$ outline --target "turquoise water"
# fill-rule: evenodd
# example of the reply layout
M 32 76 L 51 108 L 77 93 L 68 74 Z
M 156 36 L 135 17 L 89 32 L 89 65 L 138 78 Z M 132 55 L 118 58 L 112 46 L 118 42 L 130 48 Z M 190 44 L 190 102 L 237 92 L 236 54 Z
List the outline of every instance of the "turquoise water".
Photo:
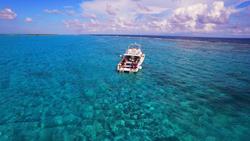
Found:
M 113 141 L 205 141 L 247 141 L 250 137 L 250 44 L 244 44 L 218 41 L 214 42 L 176 39 L 165 39 L 130 37 L 78 36 L 0 36 L 0 141 L 11 140 L 16 141 L 31 140 L 38 141 L 60 140 Z M 146 55 L 142 70 L 136 74 L 125 74 L 116 72 L 116 65 L 120 60 L 119 56 L 127 49 L 127 45 L 134 42 L 143 44 L 142 49 Z

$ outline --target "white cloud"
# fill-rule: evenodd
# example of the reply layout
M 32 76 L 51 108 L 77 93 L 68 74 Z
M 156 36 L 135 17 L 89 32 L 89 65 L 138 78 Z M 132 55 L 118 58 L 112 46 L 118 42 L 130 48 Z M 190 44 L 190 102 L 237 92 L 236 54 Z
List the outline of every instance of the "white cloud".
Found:
M 105 0 L 97 0 L 93 1 L 90 1 L 84 2 L 80 5 L 83 10 L 83 14 L 85 18 L 96 19 L 102 20 L 101 21 L 99 26 L 105 27 L 108 31 L 107 27 L 111 31 L 129 31 L 133 30 L 134 33 L 142 28 L 145 29 L 146 25 L 146 23 L 144 24 L 139 22 L 140 18 L 140 16 L 142 17 L 149 16 L 152 14 L 159 14 L 168 9 L 160 6 L 155 6 L 154 4 L 150 5 L 144 5 L 141 1 L 129 0 L 121 0 L 117 1 Z
M 62 11 L 61 11 L 57 9 L 44 9 L 44 12 L 50 14 L 62 14 Z
M 230 7 L 225 7 L 223 1 L 216 1 L 211 4 L 212 5 L 201 3 L 197 4 L 186 7 L 176 8 L 178 9 L 174 10 L 173 14 L 169 20 L 172 24 L 179 28 L 179 30 L 193 31 L 202 32 L 202 31 L 207 32 L 213 31 L 214 28 L 216 28 L 216 25 L 224 24 L 228 22 L 230 16 L 234 11 L 234 9 Z
M 203 30 L 207 32 L 209 32 L 213 31 L 216 26 L 216 24 L 211 23 L 207 23 L 205 24 L 204 25 Z
M 33 18 L 27 17 L 25 18 L 25 22 L 30 23 L 34 20 L 31 19 Z
M 82 14 L 82 17 L 87 18 L 96 19 L 97 18 L 96 14 L 93 14 L 87 13 L 86 12 Z
M 210 9 L 211 10 L 207 9 L 207 13 L 204 14 L 200 16 L 200 18 L 201 22 L 208 23 L 222 24 L 227 22 L 229 18 L 230 15 L 235 12 L 235 11 L 236 10 L 231 7 L 226 8 L 223 1 L 217 1 L 212 4 L 212 8 Z
M 84 27 L 85 24 L 81 22 L 77 19 L 73 19 L 75 20 L 70 20 L 64 21 L 64 25 L 65 23 L 66 27 L 71 28 L 80 28 L 80 29 Z
M 165 8 L 156 6 L 146 6 L 140 3 L 137 3 L 137 12 L 141 14 L 159 14 L 168 9 L 169 8 Z
M 73 7 L 68 6 L 64 6 L 64 8 L 60 10 L 58 9 L 44 9 L 44 12 L 48 14 L 57 14 L 55 15 L 60 14 L 71 16 L 76 16 L 77 14 L 76 12 L 73 8 Z
M 90 22 L 82 22 L 78 19 L 75 19 L 71 20 L 65 20 L 64 23 L 67 28 L 74 29 L 77 33 L 88 32 L 94 32 L 98 30 L 101 31 L 103 30 L 100 28 L 99 29 L 99 25 L 98 21 L 92 19 Z
M 0 19 L 11 20 L 15 19 L 17 15 L 16 13 L 9 8 L 6 8 L 0 11 Z
M 116 15 L 118 13 L 119 9 L 117 8 L 115 8 L 111 5 L 107 4 L 106 6 L 106 10 L 107 14 L 112 15 Z
M 248 26 L 243 26 L 245 27 L 239 26 L 234 26 L 229 29 L 232 29 L 228 32 L 231 32 L 235 34 L 244 35 L 250 35 L 250 27 Z

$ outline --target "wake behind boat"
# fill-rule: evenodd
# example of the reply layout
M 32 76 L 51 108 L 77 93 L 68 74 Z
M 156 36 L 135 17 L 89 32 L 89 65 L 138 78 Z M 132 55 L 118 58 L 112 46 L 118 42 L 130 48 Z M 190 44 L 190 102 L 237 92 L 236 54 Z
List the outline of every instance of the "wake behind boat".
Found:
M 142 53 L 141 48 L 140 50 L 141 45 L 139 44 L 134 43 L 134 44 L 129 45 L 129 47 L 128 49 L 122 57 L 122 59 L 117 66 L 117 71 L 122 72 L 138 72 L 140 68 L 141 70 L 142 68 L 142 66 L 141 66 L 144 60 L 145 56 L 146 55 Z

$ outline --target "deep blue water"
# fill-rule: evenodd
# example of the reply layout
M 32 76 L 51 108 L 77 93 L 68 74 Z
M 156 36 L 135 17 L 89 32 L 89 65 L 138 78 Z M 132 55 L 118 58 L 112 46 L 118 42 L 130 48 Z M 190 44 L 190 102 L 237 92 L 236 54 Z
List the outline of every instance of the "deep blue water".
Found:
M 37 141 L 59 140 L 113 141 L 206 141 L 248 141 L 250 137 L 250 44 L 244 41 L 244 44 L 217 40 L 212 42 L 203 40 L 143 38 L 137 37 L 91 36 L 7 36 L 1 35 L 0 40 L 0 141 L 32 140 Z M 116 73 L 116 65 L 120 60 L 119 55 L 123 53 L 129 44 L 136 42 L 142 44 L 142 49 L 146 55 L 142 70 L 135 74 Z

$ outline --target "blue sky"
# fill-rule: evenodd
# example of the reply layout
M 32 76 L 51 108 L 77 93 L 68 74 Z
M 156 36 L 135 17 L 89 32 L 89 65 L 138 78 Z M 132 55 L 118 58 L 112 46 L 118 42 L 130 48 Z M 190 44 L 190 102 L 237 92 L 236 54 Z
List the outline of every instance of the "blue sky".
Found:
M 146 34 L 169 35 L 209 36 L 236 37 L 250 37 L 250 1 L 240 0 L 161 0 L 35 0 L 0 0 L 0 33 L 6 34 L 11 33 L 27 34 L 31 33 L 36 34 L 87 34 L 91 33 L 112 34 Z

